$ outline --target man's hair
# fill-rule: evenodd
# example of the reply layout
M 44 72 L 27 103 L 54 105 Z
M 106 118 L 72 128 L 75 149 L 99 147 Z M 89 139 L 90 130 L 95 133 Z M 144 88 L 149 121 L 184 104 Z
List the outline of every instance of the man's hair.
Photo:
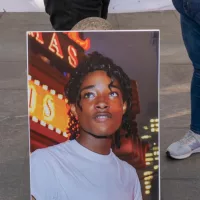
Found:
M 93 72 L 99 70 L 105 71 L 110 79 L 111 77 L 111 82 L 108 86 L 112 86 L 114 79 L 118 81 L 121 87 L 122 96 L 123 98 L 123 102 L 127 102 L 127 107 L 126 111 L 123 116 L 122 121 L 121 127 L 116 131 L 115 136 L 115 144 L 119 149 L 120 145 L 120 129 L 122 129 L 126 132 L 126 136 L 131 136 L 133 133 L 133 123 L 134 123 L 132 106 L 133 102 L 133 96 L 132 92 L 131 81 L 127 75 L 122 69 L 122 68 L 113 63 L 113 61 L 109 58 L 105 57 L 97 52 L 92 52 L 94 53 L 89 54 L 85 60 L 81 63 L 78 66 L 73 72 L 68 82 L 65 87 L 65 94 L 69 104 L 74 104 L 78 105 L 81 110 L 80 101 L 81 97 L 80 96 L 80 88 L 85 78 L 88 73 Z M 71 120 L 69 124 L 69 128 L 68 131 L 71 135 L 70 140 L 74 139 L 78 136 L 79 132 L 78 122 L 71 112 L 69 113 Z

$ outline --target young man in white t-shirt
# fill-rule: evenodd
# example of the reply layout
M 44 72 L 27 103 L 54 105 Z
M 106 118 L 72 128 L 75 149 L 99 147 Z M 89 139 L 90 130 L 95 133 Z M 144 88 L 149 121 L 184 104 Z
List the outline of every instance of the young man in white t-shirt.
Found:
M 120 130 L 123 129 L 129 135 L 133 134 L 132 127 L 132 91 L 130 79 L 119 66 L 115 65 L 112 60 L 96 52 L 88 55 L 88 58 L 76 68 L 65 88 L 65 93 L 71 107 L 71 111 L 74 116 L 73 128 L 70 129 L 71 140 L 54 146 L 34 151 L 31 157 L 31 191 L 32 199 L 41 200 L 142 200 L 140 183 L 135 169 L 126 162 L 121 160 L 113 153 L 111 148 L 113 144 L 120 148 Z

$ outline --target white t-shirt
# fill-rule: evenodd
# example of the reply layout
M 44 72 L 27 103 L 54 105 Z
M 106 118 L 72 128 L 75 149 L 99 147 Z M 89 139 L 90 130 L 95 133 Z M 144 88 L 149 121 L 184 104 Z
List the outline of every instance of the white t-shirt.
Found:
M 101 155 L 91 151 L 79 144 L 75 139 L 71 141 L 65 142 L 48 148 L 37 150 L 31 155 L 30 167 L 31 177 L 31 195 L 33 196 L 38 200 L 142 200 L 141 189 L 138 177 L 135 169 L 127 163 L 121 160 L 111 151 L 109 155 Z

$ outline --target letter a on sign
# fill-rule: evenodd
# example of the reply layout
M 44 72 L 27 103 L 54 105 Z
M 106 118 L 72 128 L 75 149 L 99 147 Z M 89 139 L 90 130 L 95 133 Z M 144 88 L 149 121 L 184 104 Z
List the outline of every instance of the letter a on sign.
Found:
M 60 44 L 56 33 L 53 33 L 53 35 L 50 43 L 49 48 L 53 53 L 57 53 L 55 54 L 61 58 L 63 58 L 64 57 L 62 52 Z

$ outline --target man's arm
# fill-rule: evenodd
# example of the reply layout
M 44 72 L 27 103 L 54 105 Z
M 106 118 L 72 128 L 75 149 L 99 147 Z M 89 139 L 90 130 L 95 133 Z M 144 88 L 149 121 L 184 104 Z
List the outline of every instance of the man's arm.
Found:
M 32 195 L 31 198 L 32 196 L 31 200 L 36 200 Z

